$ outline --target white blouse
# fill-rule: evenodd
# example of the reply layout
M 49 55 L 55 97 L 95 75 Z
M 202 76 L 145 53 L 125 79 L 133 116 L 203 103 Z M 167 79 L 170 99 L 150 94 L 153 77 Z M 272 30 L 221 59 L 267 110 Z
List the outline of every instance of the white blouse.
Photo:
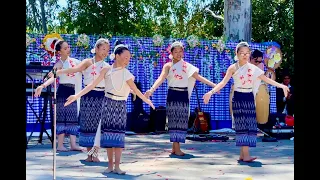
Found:
M 99 77 L 100 73 L 104 66 L 105 67 L 109 67 L 110 65 L 102 60 L 103 61 L 97 62 L 95 62 L 94 58 L 93 60 L 93 64 L 91 65 L 82 72 L 84 78 L 83 81 L 84 85 L 87 85 L 91 83 L 96 79 Z M 100 81 L 100 83 L 95 87 L 105 87 L 105 81 Z
M 82 62 L 77 59 L 68 57 L 65 61 L 63 61 L 61 60 L 56 63 L 55 67 L 62 68 L 62 69 L 66 69 L 74 67 Z M 77 79 L 76 81 L 77 76 L 81 73 L 70 73 L 66 74 L 62 73 L 64 74 L 59 75 L 59 83 L 62 84 L 77 84 Z
M 113 65 L 112 65 L 110 70 L 106 73 L 105 78 L 105 90 L 106 96 L 109 92 L 110 93 L 117 96 L 123 97 L 126 101 L 130 93 L 130 87 L 127 83 L 126 81 L 130 79 L 134 80 L 135 77 L 132 75 L 128 69 L 119 67 L 120 68 L 113 68 Z
M 196 72 L 199 72 L 199 69 L 191 64 L 183 60 L 181 60 L 176 63 L 172 65 L 169 71 L 167 78 L 169 87 L 188 87 L 188 91 L 189 97 L 190 99 L 193 90 L 196 79 L 191 76 Z
M 253 92 L 256 83 L 260 83 L 257 80 L 260 75 L 264 74 L 264 71 L 263 71 L 258 67 L 250 63 L 247 63 L 242 66 L 233 74 L 234 86 L 234 90 L 240 92 Z M 237 64 L 236 62 L 236 66 L 239 66 L 238 62 Z

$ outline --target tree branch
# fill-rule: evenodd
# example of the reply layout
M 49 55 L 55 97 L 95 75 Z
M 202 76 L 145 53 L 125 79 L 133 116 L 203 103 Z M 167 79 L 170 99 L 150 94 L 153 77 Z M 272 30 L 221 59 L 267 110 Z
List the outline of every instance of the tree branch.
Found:
M 208 8 L 207 8 L 204 10 L 208 12 L 212 14 L 211 15 L 215 18 L 222 20 L 223 20 L 225 19 L 221 16 L 216 15 L 215 13 Z

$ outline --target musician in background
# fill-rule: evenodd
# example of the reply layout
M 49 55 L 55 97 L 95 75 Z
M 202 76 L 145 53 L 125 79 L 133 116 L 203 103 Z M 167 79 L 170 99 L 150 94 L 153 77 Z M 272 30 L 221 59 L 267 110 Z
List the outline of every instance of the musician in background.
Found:
M 83 149 L 79 147 L 76 143 L 76 136 L 78 133 L 79 128 L 78 117 L 77 104 L 76 102 L 67 107 L 64 107 L 64 103 L 67 98 L 71 95 L 75 95 L 75 89 L 77 85 L 80 85 L 77 80 L 78 74 L 74 73 L 70 73 L 68 74 L 64 74 L 59 77 L 59 85 L 57 90 L 56 101 L 56 133 L 58 137 L 58 142 L 57 151 L 69 151 L 64 145 L 64 136 L 70 136 L 70 141 L 71 151 L 82 151 Z M 81 62 L 74 58 L 69 57 L 70 53 L 70 47 L 66 41 L 57 40 L 54 47 L 56 53 L 55 54 L 60 55 L 60 60 L 54 65 L 54 69 L 66 69 L 77 65 Z M 45 88 L 54 82 L 54 78 L 53 76 L 44 83 L 36 88 L 34 96 L 39 97 L 41 93 L 43 88 Z
M 189 99 L 195 84 L 195 81 L 198 80 L 214 88 L 217 85 L 198 74 L 199 69 L 191 64 L 183 60 L 184 52 L 184 48 L 181 42 L 175 41 L 177 42 L 172 43 L 170 48 L 171 54 L 169 57 L 172 61 L 165 64 L 160 75 L 153 85 L 145 94 L 148 99 L 160 85 L 168 78 L 168 90 L 166 108 L 166 112 L 168 119 L 168 125 L 170 137 L 170 142 L 173 142 L 172 149 L 172 154 L 180 156 L 184 155 L 180 148 L 180 143 L 185 143 L 186 135 L 188 127 L 189 113 Z
M 251 55 L 250 58 L 250 63 L 253 64 L 258 67 L 263 71 L 264 71 L 264 64 L 262 62 L 263 57 L 263 53 L 262 52 L 258 50 L 254 50 Z M 261 84 L 261 80 L 259 78 L 255 80 L 253 89 L 254 96 L 256 96 L 257 93 Z
M 262 52 L 258 50 L 254 50 L 251 55 L 250 59 L 250 63 L 255 65 L 260 68 L 260 69 L 264 71 L 264 64 L 262 63 L 263 59 L 263 54 Z
M 283 84 L 289 88 L 290 90 L 287 97 L 284 96 L 282 92 L 281 94 L 281 89 L 277 88 L 276 91 L 276 97 L 277 113 L 283 113 L 292 116 L 294 115 L 294 98 L 293 93 L 294 95 L 294 89 L 290 84 L 290 79 L 291 81 L 290 75 L 284 75 L 283 78 Z
M 79 118 L 80 120 L 80 126 L 79 145 L 87 148 L 88 154 L 88 158 L 84 161 L 93 162 L 101 162 L 98 158 L 98 147 L 94 147 L 94 140 L 100 120 L 100 116 L 103 100 L 105 93 L 104 91 L 105 87 L 105 82 L 101 81 L 93 90 L 86 94 L 81 97 Z M 110 67 L 110 65 L 103 60 L 108 56 L 110 48 L 110 44 L 108 39 L 101 38 L 96 41 L 94 48 L 90 51 L 96 55 L 94 57 L 82 60 L 80 64 L 74 67 L 57 71 L 57 75 L 61 75 L 69 73 L 73 73 L 82 72 L 84 79 L 83 83 L 86 86 L 92 82 L 99 77 L 101 70 L 105 67 Z M 93 146 L 93 150 L 91 150 Z

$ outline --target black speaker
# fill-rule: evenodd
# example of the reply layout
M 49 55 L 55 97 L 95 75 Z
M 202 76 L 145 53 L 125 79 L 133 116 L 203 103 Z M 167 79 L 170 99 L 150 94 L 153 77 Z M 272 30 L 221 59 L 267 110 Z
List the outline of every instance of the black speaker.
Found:
M 131 129 L 136 133 L 148 133 L 150 132 L 149 125 L 150 116 L 148 114 L 144 113 L 138 113 L 132 112 L 131 115 Z
M 151 107 L 150 110 L 150 130 L 152 130 L 154 132 L 165 132 L 166 130 L 166 108 L 162 106 L 158 106 L 160 107 L 156 107 L 154 111 Z
M 126 128 L 137 133 L 147 133 L 151 132 L 149 126 L 150 120 L 150 116 L 143 108 L 143 101 L 138 96 L 134 95 L 131 96 L 133 107 L 131 114 L 130 112 L 130 117 L 128 115 L 128 120 L 131 119 L 130 120 L 127 126 L 129 128 Z M 134 83 L 135 83 L 137 87 L 141 92 L 141 83 L 135 81 Z

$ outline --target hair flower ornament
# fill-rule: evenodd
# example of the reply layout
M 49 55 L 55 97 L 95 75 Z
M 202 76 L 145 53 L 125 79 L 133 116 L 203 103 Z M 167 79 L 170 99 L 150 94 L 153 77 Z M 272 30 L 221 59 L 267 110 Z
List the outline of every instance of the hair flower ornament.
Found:
M 116 59 L 115 58 L 115 52 L 118 48 L 123 47 L 128 48 L 128 46 L 123 44 L 118 44 L 120 45 L 115 46 L 114 50 L 112 54 L 110 54 L 109 58 L 112 60 Z

